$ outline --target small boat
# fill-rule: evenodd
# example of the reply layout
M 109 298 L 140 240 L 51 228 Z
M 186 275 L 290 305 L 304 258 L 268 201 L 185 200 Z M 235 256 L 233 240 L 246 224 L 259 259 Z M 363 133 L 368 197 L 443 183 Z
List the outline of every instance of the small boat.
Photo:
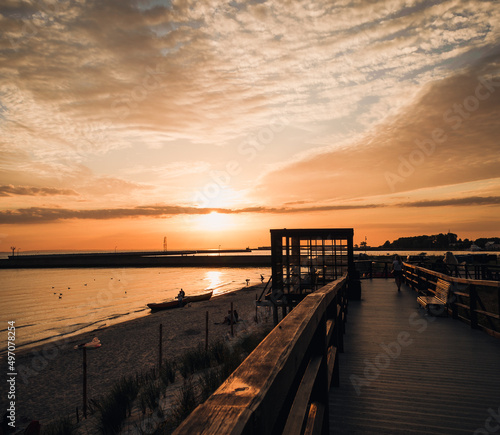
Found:
M 186 297 L 188 303 L 189 302 L 196 302 L 209 300 L 212 296 L 213 292 L 212 290 L 210 291 L 205 293 L 189 296 Z
M 167 301 L 159 303 L 148 303 L 147 306 L 152 310 L 162 310 L 166 309 L 177 308 L 181 306 L 178 299 L 174 299 L 174 300 Z M 188 302 L 188 298 L 183 298 L 182 302 L 182 306 L 183 306 Z

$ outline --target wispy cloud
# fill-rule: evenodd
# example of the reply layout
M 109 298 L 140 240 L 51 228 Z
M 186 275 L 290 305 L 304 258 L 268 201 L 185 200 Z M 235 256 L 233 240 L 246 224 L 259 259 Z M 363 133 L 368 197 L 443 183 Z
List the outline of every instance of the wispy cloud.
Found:
M 56 196 L 60 195 L 65 196 L 78 196 L 78 193 L 71 189 L 61 189 L 46 187 L 15 186 L 11 185 L 0 185 L 0 196 Z
M 473 197 L 457 198 L 436 200 L 420 201 L 399 204 L 399 206 L 404 207 L 415 207 L 419 208 L 430 207 L 457 206 L 496 206 L 500 205 L 500 196 L 491 196 L 489 197 Z
M 292 159 L 290 163 L 277 169 L 272 169 L 263 177 L 255 195 L 267 197 L 271 200 L 292 200 L 294 195 L 298 197 L 319 200 L 389 194 L 429 187 L 435 187 L 497 178 L 500 161 L 497 138 L 500 134 L 500 126 L 496 120 L 500 107 L 500 76 L 498 72 L 498 48 L 491 48 L 489 55 L 469 69 L 433 83 L 420 93 L 415 101 L 395 116 L 378 125 L 355 142 L 338 149 L 323 148 L 321 154 L 310 157 L 306 155 L 298 160 Z
M 285 214 L 316 213 L 328 211 L 339 211 L 362 210 L 390 208 L 427 208 L 455 206 L 500 205 L 500 197 L 466 197 L 464 198 L 452 198 L 444 200 L 401 202 L 396 202 L 392 204 L 375 203 L 369 204 L 337 204 L 316 206 L 278 207 L 264 207 L 260 206 L 231 209 L 223 208 L 202 208 L 162 205 L 152 205 L 123 208 L 73 209 L 38 207 L 34 207 L 0 211 L 0 224 L 17 224 L 44 223 L 72 219 L 81 219 L 108 220 L 130 218 L 166 218 L 179 215 L 205 215 L 210 213 L 231 214 Z

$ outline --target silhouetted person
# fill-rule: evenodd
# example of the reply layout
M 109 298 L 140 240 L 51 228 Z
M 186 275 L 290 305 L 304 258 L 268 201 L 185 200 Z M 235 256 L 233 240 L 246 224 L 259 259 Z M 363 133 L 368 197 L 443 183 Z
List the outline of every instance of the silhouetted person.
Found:
M 400 289 L 402 282 L 403 271 L 402 268 L 402 262 L 400 256 L 396 254 L 394 257 L 393 262 L 393 266 L 392 271 L 397 287 L 399 293 Z
M 185 293 L 182 288 L 181 289 L 178 294 L 177 297 L 179 304 L 179 305 L 181 308 L 183 304 L 183 300 L 185 297 Z

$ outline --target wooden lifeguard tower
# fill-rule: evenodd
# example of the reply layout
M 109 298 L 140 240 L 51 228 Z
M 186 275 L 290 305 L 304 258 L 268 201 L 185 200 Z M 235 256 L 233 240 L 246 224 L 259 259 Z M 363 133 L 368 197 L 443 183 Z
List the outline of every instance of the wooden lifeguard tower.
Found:
M 352 228 L 338 228 L 334 229 L 271 229 L 271 253 L 272 271 L 271 278 L 258 300 L 257 305 L 272 305 L 274 322 L 278 324 L 278 307 L 282 308 L 283 316 L 310 293 L 347 273 L 350 279 L 354 279 L 355 271 L 353 257 L 353 238 L 354 232 Z M 356 298 L 357 290 L 361 288 L 353 282 L 350 286 L 351 296 Z

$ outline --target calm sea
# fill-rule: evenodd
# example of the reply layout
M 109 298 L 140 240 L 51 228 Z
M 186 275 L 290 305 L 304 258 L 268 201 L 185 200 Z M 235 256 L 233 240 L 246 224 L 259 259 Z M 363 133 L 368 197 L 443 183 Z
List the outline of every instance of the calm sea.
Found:
M 260 283 L 260 274 L 268 278 L 271 271 L 267 268 L 109 268 L 89 269 L 74 268 L 70 269 L 0 269 L 0 307 L 1 331 L 0 355 L 5 353 L 7 345 L 6 333 L 9 321 L 15 321 L 16 329 L 16 349 L 27 348 L 51 338 L 69 336 L 150 314 L 146 304 L 150 302 L 159 302 L 174 298 L 182 287 L 188 296 L 210 289 L 214 289 L 214 297 L 223 293 L 234 291 L 246 285 L 246 279 L 250 279 L 250 285 Z

